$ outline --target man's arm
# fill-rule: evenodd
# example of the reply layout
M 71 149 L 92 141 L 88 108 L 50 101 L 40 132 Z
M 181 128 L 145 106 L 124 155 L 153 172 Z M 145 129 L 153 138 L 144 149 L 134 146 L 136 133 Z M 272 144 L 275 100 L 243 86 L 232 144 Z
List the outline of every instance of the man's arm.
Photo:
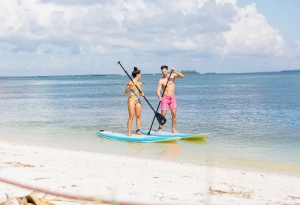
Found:
M 176 78 L 184 78 L 184 75 L 180 72 L 177 71 L 173 68 L 170 70 L 174 71 L 172 73 L 175 79 Z
M 161 102 L 160 90 L 161 92 L 161 79 L 160 81 L 159 79 L 158 84 L 156 92 L 158 98 Z

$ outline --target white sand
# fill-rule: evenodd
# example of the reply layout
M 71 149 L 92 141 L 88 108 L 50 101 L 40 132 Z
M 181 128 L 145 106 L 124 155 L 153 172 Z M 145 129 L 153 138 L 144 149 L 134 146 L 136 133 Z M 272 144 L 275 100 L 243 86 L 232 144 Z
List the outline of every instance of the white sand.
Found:
M 42 189 L 46 189 L 56 192 L 80 196 L 93 196 L 108 200 L 115 200 L 121 202 L 129 202 L 153 204 L 300 204 L 300 177 L 270 173 L 246 171 L 208 166 L 176 163 L 162 161 L 119 156 L 84 152 L 80 152 L 12 143 L 6 143 L 0 142 L 0 178 Z M 30 190 L 21 188 L 0 182 L 0 204 L 8 197 L 23 196 L 30 193 Z

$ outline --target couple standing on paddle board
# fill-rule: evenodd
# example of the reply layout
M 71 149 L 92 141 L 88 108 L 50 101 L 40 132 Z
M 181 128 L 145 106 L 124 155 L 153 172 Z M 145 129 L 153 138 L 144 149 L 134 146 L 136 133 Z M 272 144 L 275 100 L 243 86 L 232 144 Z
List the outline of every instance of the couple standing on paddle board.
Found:
M 184 78 L 184 76 L 181 72 L 177 72 L 173 67 L 170 74 L 168 72 L 168 66 L 163 65 L 161 68 L 162 77 L 158 82 L 156 93 L 161 104 L 161 112 L 162 116 L 166 115 L 168 107 L 170 108 L 172 117 L 172 132 L 176 134 L 176 111 L 177 107 L 175 95 L 175 78 Z M 128 105 L 129 119 L 128 117 L 127 126 L 128 130 L 127 135 L 131 137 L 131 127 L 133 118 L 135 112 L 136 118 L 136 124 L 137 128 L 136 133 L 140 135 L 140 127 L 141 123 L 140 119 L 142 106 L 141 105 L 140 96 L 144 96 L 144 93 L 142 91 L 142 84 L 140 81 L 141 76 L 141 72 L 138 68 L 134 67 L 134 71 L 131 73 L 134 79 L 128 82 L 125 90 L 125 94 L 129 92 Z M 160 123 L 157 133 L 160 133 L 162 129 L 162 125 Z M 162 88 L 163 90 L 163 96 L 160 95 Z

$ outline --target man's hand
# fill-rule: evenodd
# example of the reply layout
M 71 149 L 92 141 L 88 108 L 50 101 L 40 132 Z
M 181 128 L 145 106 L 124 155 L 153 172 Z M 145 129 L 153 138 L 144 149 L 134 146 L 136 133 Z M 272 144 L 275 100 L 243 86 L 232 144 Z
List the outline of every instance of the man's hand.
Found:
M 175 68 L 170 69 L 172 70 L 175 75 L 174 77 L 179 78 L 183 78 L 184 76 L 181 72 L 177 72 L 175 69 Z

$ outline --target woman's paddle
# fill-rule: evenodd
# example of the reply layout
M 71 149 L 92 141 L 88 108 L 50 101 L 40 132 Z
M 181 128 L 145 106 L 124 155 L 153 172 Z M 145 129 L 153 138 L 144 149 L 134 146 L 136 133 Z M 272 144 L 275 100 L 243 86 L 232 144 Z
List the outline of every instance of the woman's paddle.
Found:
M 159 113 L 158 114 L 156 110 L 156 113 L 154 109 L 148 101 L 145 96 L 143 96 L 146 101 L 152 109 L 153 110 L 155 114 L 154 119 L 155 117 L 160 125 L 164 125 L 166 122 L 166 118 L 162 115 Z M 118 63 L 122 68 L 127 75 L 136 87 L 140 93 L 142 93 L 139 88 L 134 82 L 130 76 L 121 64 L 119 60 Z
M 170 78 L 173 71 L 172 69 L 171 72 L 169 76 L 165 87 L 161 96 L 162 98 L 166 89 Z M 155 116 L 154 117 L 152 123 L 147 135 L 150 135 L 151 130 L 154 122 Z M 161 103 L 161 101 L 160 101 L 157 107 L 156 112 L 156 114 L 158 110 Z

